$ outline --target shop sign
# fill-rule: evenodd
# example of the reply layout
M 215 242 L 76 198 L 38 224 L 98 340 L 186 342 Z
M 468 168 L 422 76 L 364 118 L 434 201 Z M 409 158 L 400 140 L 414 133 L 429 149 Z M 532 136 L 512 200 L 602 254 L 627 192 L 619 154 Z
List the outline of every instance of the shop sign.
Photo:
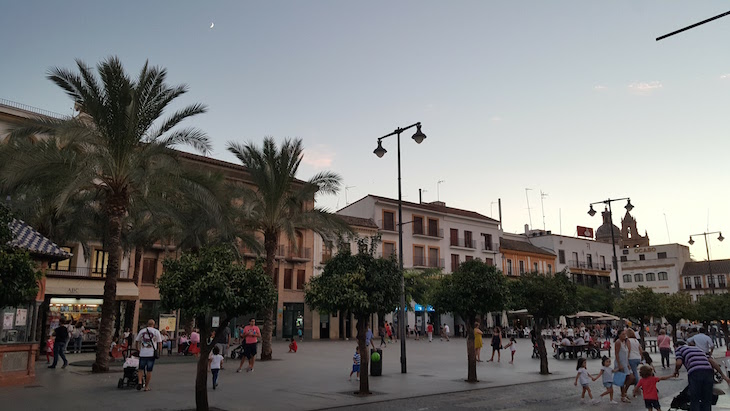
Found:
M 213 317 L 212 318 L 212 327 L 218 327 L 219 325 L 220 317 L 216 316 L 215 316 Z
M 656 247 L 645 247 L 641 248 L 636 248 L 634 249 L 634 253 L 641 253 L 654 252 L 656 251 Z
M 14 313 L 10 312 L 8 313 L 4 313 L 3 322 L 3 329 L 12 329 L 13 327 Z
M 16 310 L 15 319 L 15 325 L 18 326 L 26 326 L 27 318 L 27 309 L 20 309 L 20 308 Z
M 79 293 L 78 288 L 68 288 L 67 290 L 69 294 L 77 294 Z
M 172 332 L 176 331 L 176 316 L 172 315 L 160 315 L 159 324 L 159 329 L 169 331 L 167 332 Z

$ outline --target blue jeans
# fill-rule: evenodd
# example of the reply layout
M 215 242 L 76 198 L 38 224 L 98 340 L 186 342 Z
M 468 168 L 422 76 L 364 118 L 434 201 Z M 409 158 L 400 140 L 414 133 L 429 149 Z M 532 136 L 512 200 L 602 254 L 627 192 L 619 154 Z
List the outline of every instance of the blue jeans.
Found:
M 690 399 L 691 397 L 690 411 L 710 411 L 712 403 L 713 378 L 713 371 L 709 370 L 698 370 L 688 375 Z
M 82 336 L 80 336 L 75 338 L 74 339 L 74 352 L 76 352 L 81 353 L 82 343 Z
M 54 361 L 50 367 L 55 368 L 57 364 L 59 355 L 61 357 L 65 367 L 68 363 L 65 354 L 66 347 L 67 345 L 67 341 L 60 342 L 56 341 L 54 344 Z
M 214 388 L 217 384 L 218 378 L 220 369 L 211 369 L 212 375 L 213 379 L 212 377 Z
M 641 363 L 641 359 L 629 359 L 629 365 L 634 375 L 636 383 L 637 382 L 639 381 L 639 367 Z

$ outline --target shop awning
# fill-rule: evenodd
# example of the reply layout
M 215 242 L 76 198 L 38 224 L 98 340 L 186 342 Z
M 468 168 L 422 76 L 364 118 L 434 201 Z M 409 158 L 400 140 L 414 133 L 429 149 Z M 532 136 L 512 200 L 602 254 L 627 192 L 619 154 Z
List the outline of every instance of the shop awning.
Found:
M 428 311 L 429 312 L 434 312 L 434 308 L 430 305 L 427 305 L 426 309 L 424 311 L 424 307 L 423 306 L 419 304 L 415 304 L 415 306 L 414 310 L 418 312 Z
M 46 286 L 46 295 L 59 296 L 103 296 L 104 290 L 104 281 L 94 280 L 59 278 L 47 277 Z M 127 281 L 119 281 L 117 284 L 117 299 L 136 299 L 139 294 L 138 288 L 134 283 Z

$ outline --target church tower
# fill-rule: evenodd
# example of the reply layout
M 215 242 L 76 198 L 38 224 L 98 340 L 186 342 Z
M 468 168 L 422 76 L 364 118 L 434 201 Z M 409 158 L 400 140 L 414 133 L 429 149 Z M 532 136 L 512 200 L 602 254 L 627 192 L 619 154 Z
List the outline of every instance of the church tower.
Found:
M 645 230 L 645 236 L 640 235 L 637 228 L 637 223 L 633 216 L 631 216 L 628 210 L 622 220 L 621 234 L 623 246 L 626 248 L 643 247 L 649 246 L 649 239 L 648 234 Z

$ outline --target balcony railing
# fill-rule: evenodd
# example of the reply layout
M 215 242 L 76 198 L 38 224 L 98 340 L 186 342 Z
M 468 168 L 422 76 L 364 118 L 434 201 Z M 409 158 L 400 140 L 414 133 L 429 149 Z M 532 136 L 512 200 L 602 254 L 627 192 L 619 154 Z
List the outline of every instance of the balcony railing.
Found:
M 481 244 L 481 250 L 485 252 L 495 252 L 493 253 L 499 252 L 499 243 L 490 243 L 482 241 Z
M 440 258 L 432 258 L 422 257 L 414 256 L 413 267 L 443 268 L 445 267 L 444 263 L 444 259 Z
M 453 238 L 452 237 L 450 246 L 467 248 L 476 249 L 476 241 L 472 239 L 458 238 L 459 239 Z
M 568 260 L 568 264 L 570 268 L 577 268 L 582 269 L 597 270 L 610 271 L 610 267 L 605 264 L 601 264 L 593 262 L 578 261 L 574 260 Z
M 424 231 L 424 225 L 414 225 L 412 231 L 413 235 L 417 236 L 421 236 L 437 238 L 443 238 L 443 229 L 431 226 L 427 227 Z
M 45 275 L 54 276 L 79 277 L 80 278 L 106 278 L 106 269 L 101 270 L 97 270 L 87 267 L 72 267 L 68 270 L 47 270 Z M 125 279 L 129 278 L 127 270 L 123 269 L 119 271 L 119 277 L 117 278 Z
M 395 220 L 379 220 L 378 223 L 379 230 L 396 232 L 398 228 L 397 223 Z
M 293 247 L 285 247 L 283 255 L 286 259 L 291 260 L 311 260 L 312 252 L 311 248 L 307 248 L 301 247 L 297 248 Z

